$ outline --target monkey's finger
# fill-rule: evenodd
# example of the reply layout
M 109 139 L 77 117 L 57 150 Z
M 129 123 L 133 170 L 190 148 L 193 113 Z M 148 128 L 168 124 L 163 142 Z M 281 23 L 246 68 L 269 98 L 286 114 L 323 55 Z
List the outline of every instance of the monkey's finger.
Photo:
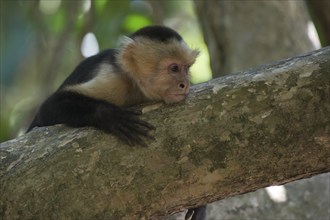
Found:
M 139 109 L 126 109 L 126 111 L 131 113 L 135 115 L 142 115 L 142 111 Z
M 154 130 L 156 129 L 155 126 L 154 126 L 151 124 L 138 118 L 132 118 L 134 117 L 128 119 L 130 122 L 127 124 L 133 124 L 137 125 L 141 127 L 147 128 L 149 130 Z
M 121 115 L 131 115 L 138 116 L 142 115 L 142 111 L 137 109 L 122 109 L 121 112 L 120 116 Z
M 122 126 L 126 128 L 130 131 L 135 132 L 135 130 L 138 134 L 142 135 L 140 134 L 144 135 L 150 132 L 150 130 L 155 130 L 155 127 L 152 125 L 144 121 L 137 119 L 130 119 L 132 120 L 128 122 L 130 123 L 121 123 L 120 127 L 121 126 Z
M 139 127 L 135 125 L 131 124 L 125 124 L 127 125 L 123 125 L 122 129 L 126 131 L 125 132 L 130 134 L 132 136 L 142 140 L 140 137 L 141 136 L 142 136 L 148 139 L 153 140 L 154 140 L 154 137 L 149 133 L 149 129 L 147 129 L 143 127 Z
M 127 143 L 132 146 L 135 145 L 139 145 L 146 146 L 146 144 L 141 137 L 141 136 L 145 136 L 147 135 L 137 129 L 126 127 L 128 126 L 118 126 L 117 132 L 118 131 L 119 131 L 117 135 L 118 135 L 119 138 L 123 140 Z
M 145 145 L 142 139 L 134 135 L 132 135 L 129 133 L 128 133 L 124 130 L 120 128 L 118 128 L 118 131 L 120 132 L 116 132 L 116 136 L 125 143 L 131 146 L 138 145 L 143 145 L 143 144 Z
M 127 131 L 126 133 L 122 128 L 119 127 L 117 128 L 111 132 L 111 133 L 117 137 L 121 140 L 128 144 L 129 144 L 129 140 L 131 139 L 129 135 L 127 135 Z

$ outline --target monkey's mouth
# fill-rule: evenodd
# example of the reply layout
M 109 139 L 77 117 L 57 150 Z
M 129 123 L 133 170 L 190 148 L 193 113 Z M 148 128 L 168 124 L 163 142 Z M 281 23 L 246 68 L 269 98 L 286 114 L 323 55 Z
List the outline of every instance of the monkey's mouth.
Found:
M 186 98 L 188 94 L 168 94 L 166 97 L 165 102 L 168 103 L 173 103 L 182 101 Z

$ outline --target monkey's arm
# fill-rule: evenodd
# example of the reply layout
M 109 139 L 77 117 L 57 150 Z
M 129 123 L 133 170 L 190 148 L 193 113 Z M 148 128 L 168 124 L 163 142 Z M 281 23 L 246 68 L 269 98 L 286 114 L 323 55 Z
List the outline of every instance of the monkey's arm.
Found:
M 76 127 L 91 126 L 112 134 L 113 134 L 129 144 L 143 144 L 142 137 L 150 137 L 148 132 L 154 127 L 138 118 L 139 113 L 136 111 L 120 108 L 108 102 L 91 98 L 80 94 L 67 91 L 58 91 L 48 98 L 42 105 L 38 113 L 29 128 L 28 131 L 37 126 L 48 126 L 58 124 L 65 124 L 72 127 Z

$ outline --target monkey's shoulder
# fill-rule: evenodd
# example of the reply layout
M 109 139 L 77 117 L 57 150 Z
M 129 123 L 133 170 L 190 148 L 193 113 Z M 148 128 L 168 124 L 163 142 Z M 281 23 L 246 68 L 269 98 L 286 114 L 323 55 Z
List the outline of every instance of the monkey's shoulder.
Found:
M 105 69 L 109 71 L 111 66 L 111 71 L 115 72 L 118 68 L 116 61 L 116 56 L 117 50 L 115 49 L 107 49 L 95 55 L 89 57 L 83 60 L 73 71 L 66 79 L 62 84 L 60 88 L 61 89 L 64 87 L 72 85 L 81 84 L 89 81 L 96 77 L 99 73 L 100 71 L 104 71 L 104 69 Z

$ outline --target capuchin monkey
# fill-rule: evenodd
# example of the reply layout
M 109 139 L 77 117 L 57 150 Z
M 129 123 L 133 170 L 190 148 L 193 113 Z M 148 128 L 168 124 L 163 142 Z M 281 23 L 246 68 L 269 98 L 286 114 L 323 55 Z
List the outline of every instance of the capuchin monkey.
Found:
M 65 124 L 72 127 L 81 127 L 90 126 L 112 134 L 130 145 L 143 145 L 145 140 L 153 137 L 148 133 L 155 127 L 139 118 L 140 113 L 127 107 L 151 101 L 163 101 L 167 103 L 176 103 L 185 99 L 189 91 L 189 69 L 200 52 L 196 50 L 189 48 L 180 35 L 172 29 L 162 26 L 148 26 L 137 31 L 130 36 L 125 38 L 120 47 L 116 49 L 108 49 L 82 61 L 55 92 L 41 105 L 37 114 L 29 127 L 28 131 L 35 127 L 51 126 L 57 124 Z M 198 209 L 192 209 L 188 211 L 187 220 L 193 213 L 192 220 L 198 213 Z
M 199 53 L 197 50 L 190 49 L 179 34 L 170 28 L 159 26 L 149 26 L 139 30 L 123 40 L 122 45 L 117 49 L 108 49 L 82 61 L 63 83 L 56 92 L 51 95 L 41 106 L 33 121 L 29 127 L 28 131 L 35 127 L 40 127 L 58 124 L 65 124 L 72 127 L 78 127 L 91 126 L 116 136 L 123 141 L 131 145 L 141 144 L 145 138 L 150 138 L 149 131 L 155 128 L 148 123 L 139 119 L 139 112 L 126 108 L 138 104 L 153 101 L 163 101 L 167 103 L 175 103 L 184 100 L 189 91 L 189 68 L 194 62 Z

